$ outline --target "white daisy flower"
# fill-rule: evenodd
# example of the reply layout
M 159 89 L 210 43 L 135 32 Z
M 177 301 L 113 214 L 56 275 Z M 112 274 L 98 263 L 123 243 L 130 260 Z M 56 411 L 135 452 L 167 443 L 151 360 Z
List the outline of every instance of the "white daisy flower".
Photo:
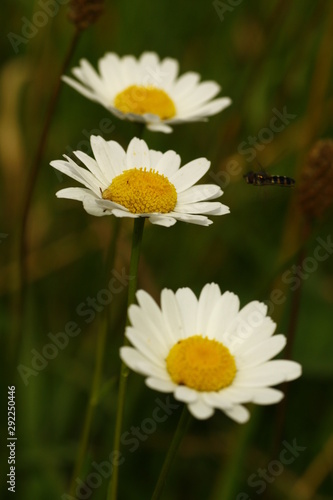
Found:
M 231 99 L 227 97 L 213 99 L 221 90 L 220 86 L 214 81 L 200 82 L 200 74 L 193 72 L 188 72 L 178 77 L 179 65 L 177 60 L 168 57 L 160 61 L 158 55 L 153 52 L 144 52 L 138 60 L 132 55 L 121 57 L 114 53 L 108 53 L 98 61 L 98 73 L 86 59 L 81 59 L 80 66 L 75 67 L 72 71 L 76 79 L 63 76 L 63 80 L 86 97 L 101 104 L 118 118 L 144 123 L 152 131 L 158 131 L 168 133 L 172 131 L 171 126 L 175 124 L 194 121 L 205 121 L 210 116 L 218 113 L 231 104 Z
M 212 224 L 206 215 L 223 215 L 229 213 L 229 208 L 219 202 L 209 201 L 223 195 L 220 187 L 213 184 L 194 185 L 209 170 L 210 162 L 204 158 L 196 159 L 180 168 L 181 157 L 172 150 L 163 153 L 148 149 L 146 142 L 135 137 L 131 140 L 126 153 L 116 141 L 105 141 L 101 136 L 91 136 L 91 145 L 95 159 L 80 151 L 74 151 L 75 156 L 88 168 L 82 168 L 64 154 L 65 160 L 52 161 L 51 166 L 86 186 L 62 189 L 56 193 L 57 197 L 82 201 L 84 208 L 89 214 L 97 216 L 112 215 L 131 218 L 146 217 L 153 223 L 164 226 L 171 226 L 178 220 L 205 226 Z
M 125 346 L 120 349 L 121 359 L 133 370 L 145 376 L 148 387 L 163 392 L 172 392 L 176 399 L 187 404 L 191 413 L 198 419 L 206 419 L 212 416 L 216 408 L 221 410 L 229 417 L 240 423 L 246 422 L 249 418 L 249 412 L 242 404 L 251 402 L 261 405 L 267 405 L 279 402 L 284 394 L 271 386 L 298 378 L 301 374 L 301 366 L 296 362 L 285 360 L 270 360 L 284 348 L 287 339 L 282 335 L 273 335 L 276 325 L 266 314 L 267 306 L 255 300 L 239 310 L 239 298 L 229 291 L 222 294 L 218 286 L 214 283 L 205 285 L 198 300 L 190 288 L 181 288 L 175 293 L 165 288 L 161 294 L 161 309 L 147 292 L 141 290 L 137 292 L 138 305 L 130 305 L 129 316 L 132 325 L 126 328 L 126 337 L 134 347 Z

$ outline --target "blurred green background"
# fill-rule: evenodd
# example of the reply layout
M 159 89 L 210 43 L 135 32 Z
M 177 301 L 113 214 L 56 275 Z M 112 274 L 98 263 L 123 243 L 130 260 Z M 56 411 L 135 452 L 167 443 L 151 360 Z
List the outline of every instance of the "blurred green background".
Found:
M 180 60 L 180 72 L 198 71 L 204 80 L 216 80 L 223 88 L 221 95 L 231 96 L 233 103 L 228 109 L 205 122 L 178 126 L 168 135 L 146 131 L 143 137 L 151 149 L 178 151 L 184 164 L 203 155 L 211 161 L 211 171 L 203 181 L 219 183 L 224 191 L 222 202 L 230 207 L 230 216 L 213 218 L 215 224 L 206 228 L 179 223 L 168 229 L 145 223 L 139 284 L 158 300 L 161 288 L 192 287 L 198 294 L 205 283 L 213 281 L 239 295 L 242 305 L 255 298 L 270 303 L 272 289 L 282 290 L 283 303 L 270 308 L 279 332 L 286 333 L 296 326 L 296 338 L 290 356 L 303 365 L 303 377 L 289 385 L 285 423 L 281 433 L 278 429 L 279 406 L 251 408 L 252 419 L 241 427 L 217 411 L 209 421 L 194 422 L 183 442 L 166 488 L 164 498 L 184 499 L 333 499 L 332 385 L 333 375 L 333 258 L 329 252 L 326 260 L 304 268 L 305 259 L 314 255 L 320 239 L 332 238 L 332 209 L 310 224 L 305 242 L 303 237 L 304 220 L 298 204 L 299 187 L 306 156 L 317 139 L 333 137 L 332 59 L 333 45 L 333 2 L 308 0 L 191 2 L 131 1 L 105 1 L 105 11 L 97 23 L 82 33 L 69 67 L 74 67 L 83 56 L 93 64 L 108 51 L 138 56 L 145 50 L 154 50 L 163 58 L 169 56 Z M 88 151 L 91 132 L 120 142 L 125 148 L 137 131 L 137 125 L 117 120 L 101 106 L 89 101 L 64 84 L 47 140 L 29 219 L 28 281 L 26 311 L 18 359 L 12 358 L 13 330 L 18 279 L 18 230 L 25 188 L 45 118 L 46 109 L 75 27 L 68 21 L 67 1 L 28 39 L 21 30 L 46 3 L 19 0 L 2 4 L 0 91 L 1 232 L 1 312 L 3 384 L 2 403 L 6 407 L 7 387 L 16 384 L 16 497 L 59 500 L 68 490 L 91 387 L 98 331 L 103 313 L 98 312 L 89 324 L 77 308 L 104 288 L 111 276 L 105 262 L 115 228 L 113 217 L 95 218 L 85 213 L 78 202 L 56 199 L 55 191 L 76 183 L 56 173 L 48 163 L 75 149 Z M 100 395 L 93 419 L 87 457 L 79 476 L 83 481 L 95 470 L 92 464 L 108 460 L 112 447 L 119 363 L 118 349 L 122 342 L 126 310 L 126 286 L 109 305 L 110 333 L 107 338 Z M 180 412 L 176 411 L 143 440 L 132 454 L 125 446 L 125 462 L 120 469 L 120 499 L 149 499 Z M 164 396 L 146 388 L 142 378 L 132 373 L 129 378 L 124 431 L 141 425 Z M 75 322 L 80 331 L 41 371 L 27 376 L 26 385 L 16 369 L 20 364 L 31 368 L 33 349 L 40 353 L 50 340 L 48 334 L 63 332 L 68 322 Z M 278 459 L 284 440 L 307 448 L 267 482 L 263 493 L 248 482 L 249 477 Z M 295 177 L 297 188 L 247 186 L 242 175 L 258 168 L 259 161 L 270 173 Z M 132 221 L 121 222 L 115 270 L 128 269 Z M 264 135 L 276 110 L 282 113 L 285 108 L 291 116 L 282 131 Z M 8 471 L 7 420 L 3 411 L 1 437 L 2 471 Z M 281 277 L 286 272 L 295 277 L 294 265 L 299 265 L 304 276 L 296 290 Z M 105 499 L 108 481 L 104 479 L 86 498 Z M 7 495 L 7 477 L 2 474 L 2 499 Z M 22 36 L 22 42 L 15 44 L 12 34 Z

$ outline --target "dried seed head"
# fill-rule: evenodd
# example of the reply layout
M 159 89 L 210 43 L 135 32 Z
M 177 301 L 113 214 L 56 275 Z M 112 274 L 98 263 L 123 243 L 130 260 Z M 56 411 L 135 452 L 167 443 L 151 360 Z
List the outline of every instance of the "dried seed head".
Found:
M 83 30 L 87 28 L 92 24 L 99 18 L 103 11 L 104 5 L 104 0 L 71 0 L 69 5 L 70 7 L 69 19 L 76 26 L 78 30 Z
M 322 216 L 333 202 L 333 141 L 329 139 L 325 139 L 317 141 L 309 153 L 304 167 L 300 181 L 299 196 L 299 202 L 303 213 L 309 219 L 314 219 Z

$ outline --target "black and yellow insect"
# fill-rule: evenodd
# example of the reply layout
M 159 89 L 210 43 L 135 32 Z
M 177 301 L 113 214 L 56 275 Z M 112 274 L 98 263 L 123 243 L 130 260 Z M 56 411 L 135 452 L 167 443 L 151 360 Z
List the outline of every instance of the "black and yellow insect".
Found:
M 251 171 L 243 176 L 248 184 L 251 184 L 256 186 L 260 186 L 277 185 L 283 187 L 291 187 L 295 185 L 295 180 L 291 178 L 286 176 L 276 175 L 268 175 L 265 171 L 255 172 Z

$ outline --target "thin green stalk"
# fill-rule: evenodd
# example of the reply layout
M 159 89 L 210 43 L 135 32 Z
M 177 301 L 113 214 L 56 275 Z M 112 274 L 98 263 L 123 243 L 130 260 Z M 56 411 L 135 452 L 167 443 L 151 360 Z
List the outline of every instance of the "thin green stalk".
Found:
M 134 303 L 137 286 L 138 269 L 143 231 L 145 218 L 139 217 L 134 220 L 130 266 L 130 270 L 129 271 L 130 277 L 128 293 L 127 310 L 132 303 Z M 126 385 L 129 371 L 126 365 L 122 361 L 120 372 L 120 377 L 118 394 L 116 418 L 113 451 L 119 452 L 122 427 L 124 405 L 125 401 Z M 109 487 L 108 496 L 108 500 L 116 500 L 117 495 L 119 472 L 119 465 L 115 464 Z M 124 345 L 128 344 L 128 341 L 124 337 Z
M 173 462 L 177 452 L 180 444 L 183 438 L 186 433 L 192 418 L 192 417 L 185 404 L 182 411 L 178 424 L 169 448 L 157 482 L 155 489 L 151 498 L 153 500 L 158 500 L 161 496 L 162 492 Z
M 20 222 L 19 231 L 19 291 L 14 305 L 16 321 L 16 325 L 14 325 L 14 333 L 13 354 L 15 360 L 17 358 L 23 332 L 24 308 L 26 292 L 27 276 L 27 252 L 28 248 L 27 237 L 27 232 L 28 220 L 34 192 L 39 173 L 48 135 L 54 114 L 58 101 L 62 82 L 61 77 L 66 71 L 68 67 L 79 39 L 81 31 L 76 30 L 69 45 L 67 52 L 64 58 L 56 84 L 50 99 L 45 119 L 35 155 L 27 182 L 27 187 L 23 197 L 22 217 Z
M 98 333 L 95 362 L 95 366 L 91 391 L 90 397 L 87 408 L 81 437 L 76 461 L 71 481 L 70 490 L 70 495 L 75 495 L 76 485 L 75 481 L 81 471 L 85 457 L 90 434 L 91 426 L 95 409 L 98 403 L 103 365 L 107 332 L 109 329 L 109 323 L 110 315 L 107 307 L 103 313 Z M 115 260 L 117 243 L 121 225 L 121 219 L 116 217 L 114 220 L 114 230 L 112 236 L 112 241 L 110 245 L 106 263 L 107 274 L 109 274 L 109 269 L 113 269 Z
M 255 407 L 251 409 L 251 416 L 250 421 L 245 424 L 238 427 L 236 436 L 231 448 L 232 448 L 232 452 L 223 463 L 221 470 L 212 494 L 211 499 L 234 500 L 237 496 L 237 490 L 240 486 L 240 482 L 245 475 L 246 467 L 245 461 L 249 450 L 249 444 L 258 427 L 260 419 L 260 413 L 259 408 Z

